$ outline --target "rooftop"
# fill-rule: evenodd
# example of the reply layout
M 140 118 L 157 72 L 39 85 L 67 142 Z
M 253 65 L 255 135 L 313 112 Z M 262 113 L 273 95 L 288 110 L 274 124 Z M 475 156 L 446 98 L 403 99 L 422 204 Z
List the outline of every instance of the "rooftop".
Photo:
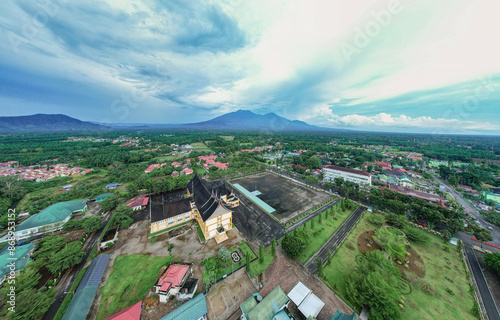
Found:
M 154 197 L 151 202 L 150 210 L 151 218 L 151 223 L 159 221 L 173 217 L 177 215 L 191 211 L 191 199 L 182 199 L 171 202 L 166 202 L 169 201 L 163 198 L 165 197 Z
M 343 167 L 332 165 L 326 165 L 322 168 L 324 168 L 341 171 L 359 175 L 362 175 L 370 177 L 370 175 L 369 173 L 365 171 L 359 170 Z
M 12 262 L 11 258 L 15 258 L 15 271 L 23 269 L 26 264 L 30 261 L 30 255 L 34 247 L 34 243 L 30 243 L 24 245 L 15 247 L 15 250 L 13 250 L 14 255 L 10 255 L 11 250 L 8 250 L 8 245 L 4 246 L 0 251 L 0 278 L 11 271 L 8 264 Z
M 246 317 L 250 320 L 271 320 L 289 301 L 288 297 L 282 290 L 279 285 L 269 293 L 261 302 L 256 304 L 252 309 L 247 308 Z M 246 302 L 251 299 L 255 301 L 255 299 L 252 295 Z M 249 305 L 246 306 L 249 307 Z
M 190 267 L 189 265 L 171 264 L 166 271 L 162 276 L 158 282 L 157 285 L 161 286 L 163 291 L 167 290 L 163 290 L 163 286 L 170 283 L 169 288 L 170 286 L 174 287 L 178 287 L 182 281 L 182 280 L 188 271 Z M 168 289 L 167 287 L 164 288 Z
M 142 300 L 133 305 L 117 313 L 112 316 L 107 318 L 106 320 L 140 320 L 141 311 L 142 305 Z
M 161 318 L 160 320 L 197 320 L 208 312 L 205 295 L 201 293 L 185 303 L 173 311 Z
M 32 216 L 22 223 L 16 228 L 16 231 L 20 231 L 58 222 L 65 220 L 66 218 L 74 212 L 83 210 L 86 206 L 86 198 L 81 200 L 76 200 L 56 203 L 44 209 L 37 214 Z
M 139 196 L 138 196 L 129 200 L 126 204 L 127 206 L 132 208 L 140 206 L 145 206 L 147 205 L 149 201 L 149 197 L 144 196 L 146 195 L 141 195 Z

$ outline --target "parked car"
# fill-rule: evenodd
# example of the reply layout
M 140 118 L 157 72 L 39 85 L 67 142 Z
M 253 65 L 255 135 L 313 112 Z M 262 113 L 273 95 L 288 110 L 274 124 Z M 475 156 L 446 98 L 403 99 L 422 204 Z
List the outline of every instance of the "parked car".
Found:
M 425 226 L 425 224 L 421 222 L 419 222 L 418 225 L 426 227 Z

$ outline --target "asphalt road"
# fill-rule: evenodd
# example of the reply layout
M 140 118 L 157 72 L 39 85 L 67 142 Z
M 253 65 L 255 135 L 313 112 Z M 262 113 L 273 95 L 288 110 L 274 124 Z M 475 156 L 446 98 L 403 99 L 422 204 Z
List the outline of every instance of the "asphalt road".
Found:
M 445 191 L 451 194 L 454 199 L 466 210 L 470 212 L 468 213 L 477 220 L 479 221 L 482 227 L 491 227 L 491 232 L 494 240 L 488 242 L 496 245 L 500 245 L 500 228 L 492 224 L 487 221 L 481 216 L 476 208 L 460 196 L 460 194 L 442 180 L 440 178 L 434 177 L 435 181 L 440 184 L 445 186 Z
M 83 268 L 92 249 L 99 239 L 99 237 L 109 221 L 111 214 L 109 214 L 102 227 L 97 231 L 94 234 L 91 238 L 87 240 L 85 251 L 86 253 L 82 260 L 82 262 L 74 267 L 68 276 L 62 280 L 62 282 L 58 284 L 57 289 L 57 294 L 55 302 L 51 305 L 49 309 L 45 314 L 42 320 L 50 320 L 54 318 L 68 292 L 79 273 Z M 63 295 L 63 300 L 59 299 Z
M 362 215 L 366 208 L 361 206 L 355 210 L 338 230 L 332 236 L 328 241 L 312 259 L 304 266 L 312 273 L 317 273 L 317 259 L 321 258 L 325 264 L 326 262 L 329 249 L 333 253 L 337 246 L 347 235 L 350 231 L 355 225 Z
M 482 271 L 474 251 L 471 246 L 464 245 L 466 256 L 469 263 L 477 285 L 479 292 L 487 313 L 488 320 L 500 320 L 499 312 L 496 306 L 491 293 L 488 287 Z

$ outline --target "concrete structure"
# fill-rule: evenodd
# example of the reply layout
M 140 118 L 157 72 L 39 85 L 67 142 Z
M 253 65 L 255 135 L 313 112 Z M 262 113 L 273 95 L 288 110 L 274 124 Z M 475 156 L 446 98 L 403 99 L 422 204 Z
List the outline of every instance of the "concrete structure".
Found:
M 296 286 L 288 293 L 288 297 L 293 301 L 298 308 L 301 313 L 307 318 L 312 317 L 316 318 L 319 313 L 325 304 L 309 289 L 305 285 L 300 282 L 298 282 Z
M 490 200 L 496 202 L 498 204 L 500 204 L 500 194 L 498 194 L 490 192 L 484 192 L 484 190 L 481 194 L 485 200 Z
M 371 186 L 371 176 L 367 171 L 358 170 L 342 167 L 331 165 L 327 165 L 323 167 L 322 171 L 324 175 L 324 181 L 333 182 L 335 178 L 342 178 L 347 181 L 353 182 L 363 186 Z
M 77 200 L 56 203 L 44 209 L 37 214 L 33 215 L 17 227 L 14 233 L 16 240 L 25 239 L 46 233 L 61 230 L 64 224 L 65 223 L 70 220 L 74 213 L 83 212 L 87 209 L 86 203 L 87 199 Z

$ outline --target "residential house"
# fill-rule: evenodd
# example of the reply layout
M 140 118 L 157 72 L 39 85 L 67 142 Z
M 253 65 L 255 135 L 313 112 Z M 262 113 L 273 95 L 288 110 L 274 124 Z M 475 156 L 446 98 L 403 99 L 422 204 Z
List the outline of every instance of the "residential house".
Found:
M 142 300 L 138 302 L 115 314 L 110 317 L 106 318 L 106 320 L 140 320 L 140 318 L 142 307 Z
M 141 210 L 147 205 L 149 201 L 149 197 L 147 197 L 144 195 L 140 195 L 134 198 L 133 198 L 126 202 L 126 205 L 134 210 L 134 211 Z
M 170 265 L 154 287 L 156 288 L 156 292 L 159 296 L 160 302 L 164 303 L 168 301 L 171 296 L 176 296 L 192 273 L 192 265 L 175 264 Z

